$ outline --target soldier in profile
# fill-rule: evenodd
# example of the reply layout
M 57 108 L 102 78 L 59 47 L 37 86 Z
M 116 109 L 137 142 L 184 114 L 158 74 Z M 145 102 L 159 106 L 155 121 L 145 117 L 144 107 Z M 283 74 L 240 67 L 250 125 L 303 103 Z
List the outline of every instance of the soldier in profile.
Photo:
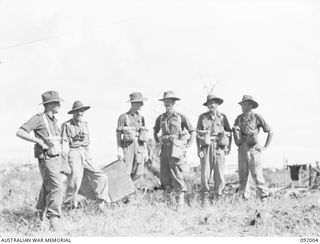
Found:
M 36 114 L 20 127 L 17 132 L 17 136 L 27 141 L 34 143 L 34 155 L 38 160 L 38 164 L 42 180 L 42 186 L 39 195 L 36 207 L 38 211 L 41 220 L 43 220 L 43 216 L 45 212 L 50 224 L 50 229 L 53 231 L 60 231 L 62 228 L 60 219 L 62 216 L 61 207 L 63 199 L 63 184 L 64 176 L 60 173 L 63 167 L 61 158 L 62 148 L 60 132 L 55 115 L 60 111 L 60 102 L 63 101 L 59 96 L 58 92 L 54 91 L 48 91 L 42 94 L 42 104 L 44 107 L 44 112 Z M 34 137 L 29 133 L 32 131 L 34 132 Z

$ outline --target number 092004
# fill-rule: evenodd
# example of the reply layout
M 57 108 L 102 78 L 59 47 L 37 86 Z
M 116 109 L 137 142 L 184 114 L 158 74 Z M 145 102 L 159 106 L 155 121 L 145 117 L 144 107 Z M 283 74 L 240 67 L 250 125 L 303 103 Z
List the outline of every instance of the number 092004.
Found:
M 303 243 L 317 243 L 318 242 L 318 238 L 300 238 L 300 242 Z

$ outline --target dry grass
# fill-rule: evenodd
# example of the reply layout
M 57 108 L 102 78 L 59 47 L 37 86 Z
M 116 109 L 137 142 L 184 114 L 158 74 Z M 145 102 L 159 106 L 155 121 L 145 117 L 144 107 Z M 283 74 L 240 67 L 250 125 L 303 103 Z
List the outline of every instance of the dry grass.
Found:
M 254 199 L 247 201 L 237 199 L 234 194 L 235 188 L 227 188 L 227 196 L 209 206 L 202 207 L 199 201 L 198 185 L 199 181 L 199 171 L 195 169 L 185 177 L 189 187 L 186 197 L 188 205 L 179 209 L 174 206 L 168 206 L 165 201 L 161 190 L 137 193 L 128 204 L 121 203 L 109 209 L 105 212 L 100 212 L 92 202 L 83 208 L 65 211 L 63 221 L 65 228 L 63 233 L 49 233 L 47 220 L 41 223 L 35 213 L 36 198 L 41 184 L 40 177 L 36 166 L 29 165 L 19 166 L 6 166 L 6 169 L 1 171 L 0 212 L 0 232 L 2 236 L 50 236 L 54 235 L 81 236 L 220 236 L 317 236 L 320 232 L 320 221 L 318 217 L 320 213 L 319 194 L 318 190 L 295 193 L 278 192 L 275 196 L 264 202 Z M 267 177 L 268 184 L 278 186 L 287 182 L 283 172 L 270 172 Z M 234 180 L 236 176 L 230 176 L 229 180 Z

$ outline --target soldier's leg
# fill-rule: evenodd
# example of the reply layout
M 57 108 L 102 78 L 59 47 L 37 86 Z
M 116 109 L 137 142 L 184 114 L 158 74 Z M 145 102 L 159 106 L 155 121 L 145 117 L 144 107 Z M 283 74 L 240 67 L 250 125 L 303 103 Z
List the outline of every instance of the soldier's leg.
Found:
M 186 187 L 183 176 L 182 161 L 178 159 L 170 157 L 169 165 L 170 167 L 170 174 L 172 182 L 173 189 L 175 194 L 176 194 L 176 202 L 178 206 L 180 206 L 184 205 L 184 196 L 186 189 Z
M 245 198 L 247 195 L 246 190 L 248 190 L 248 186 L 247 188 L 248 182 L 249 171 L 248 164 L 248 146 L 244 143 L 238 147 L 238 166 L 239 178 L 240 184 L 239 193 L 244 195 Z
M 203 194 L 208 193 L 209 191 L 209 181 L 211 173 L 212 167 L 211 168 L 210 154 L 209 147 L 205 147 L 203 151 L 204 153 L 204 157 L 202 158 L 200 158 L 201 174 L 201 190 Z
M 254 149 L 251 149 L 250 152 L 250 156 L 249 167 L 251 174 L 252 178 L 256 185 L 258 195 L 262 198 L 268 196 L 269 193 L 267 188 L 265 182 L 262 171 L 262 164 L 261 155 L 262 153 Z
M 78 148 L 74 150 L 70 150 L 69 155 L 69 165 L 71 169 L 71 173 L 68 177 L 67 181 L 66 196 L 65 203 L 69 203 L 75 207 L 77 207 L 78 203 L 78 192 L 80 188 L 83 176 L 83 172 L 84 170 L 82 162 L 82 156 Z
M 133 164 L 135 151 L 135 147 L 134 142 L 130 143 L 127 143 L 127 142 L 123 144 L 124 158 L 124 162 L 128 171 L 128 174 L 131 175 L 132 171 Z
M 173 190 L 176 192 L 182 192 L 186 191 L 186 186 L 184 181 L 183 174 L 182 164 L 181 160 L 174 158 L 170 157 L 169 163 L 170 169 L 170 174 L 172 182 Z
M 53 158 L 45 159 L 44 178 L 44 186 L 47 193 L 46 197 L 47 211 L 47 216 L 48 218 L 55 217 L 61 217 L 61 208 L 63 197 L 63 182 L 64 176 L 60 173 L 61 169 L 61 159 L 60 157 L 57 157 Z
M 216 149 L 214 159 L 214 192 L 215 196 L 220 197 L 225 186 L 224 171 L 225 155 L 224 150 L 220 149 Z
M 132 170 L 131 175 L 132 180 L 133 180 L 136 187 L 137 188 L 141 188 L 141 178 L 144 172 L 144 160 L 146 152 L 146 147 L 145 149 L 144 145 L 139 145 L 138 143 L 134 146 L 136 146 L 135 155 L 134 157 Z
M 45 160 L 43 159 L 38 159 L 38 165 L 40 173 L 42 180 L 42 184 L 40 192 L 38 198 L 37 202 L 36 209 L 40 211 L 40 217 L 42 220 L 42 216 L 46 208 L 46 198 L 47 192 L 45 188 L 44 181 L 45 164 Z
M 168 155 L 169 153 L 168 151 L 169 149 L 167 145 L 162 145 L 162 147 L 160 157 L 160 180 L 161 184 L 165 190 L 170 192 L 171 191 L 172 183 L 170 175 L 170 168 L 169 164 L 170 158 Z

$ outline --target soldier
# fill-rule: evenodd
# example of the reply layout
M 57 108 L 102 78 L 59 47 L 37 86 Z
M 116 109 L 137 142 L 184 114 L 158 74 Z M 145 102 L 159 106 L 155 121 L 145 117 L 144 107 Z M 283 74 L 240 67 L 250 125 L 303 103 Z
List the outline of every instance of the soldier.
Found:
M 85 194 L 89 198 L 96 200 L 99 208 L 103 210 L 106 207 L 105 204 L 110 202 L 108 191 L 108 182 L 107 177 L 97 165 L 92 160 L 89 150 L 89 146 L 90 142 L 89 137 L 88 123 L 83 120 L 84 112 L 90 108 L 90 106 L 86 106 L 80 101 L 75 101 L 72 108 L 68 113 L 73 115 L 71 119 L 62 124 L 61 135 L 64 144 L 68 144 L 62 148 L 70 148 L 66 153 L 71 171 L 71 174 L 68 176 L 65 203 L 70 203 L 72 207 L 78 207 L 78 192 L 82 188 L 90 188 L 90 191 Z
M 202 200 L 204 205 L 209 196 L 209 182 L 213 172 L 214 187 L 213 191 L 215 198 L 218 199 L 222 194 L 225 184 L 224 176 L 223 172 L 225 160 L 225 154 L 229 154 L 231 147 L 231 140 L 230 135 L 231 129 L 227 117 L 216 109 L 223 103 L 224 100 L 211 94 L 209 94 L 206 101 L 203 105 L 208 107 L 208 112 L 202 113 L 199 117 L 197 125 L 197 143 L 198 155 L 200 159 L 201 171 Z
M 262 173 L 262 169 L 261 152 L 267 149 L 271 141 L 273 133 L 269 126 L 262 117 L 262 116 L 253 112 L 252 109 L 258 108 L 258 103 L 249 95 L 244 95 L 241 102 L 239 102 L 242 108 L 242 113 L 236 118 L 233 129 L 235 142 L 238 147 L 238 161 L 240 185 L 240 192 L 245 199 L 250 197 L 250 190 L 248 177 L 250 172 L 253 179 L 256 185 L 258 193 L 261 199 L 266 198 L 269 194 Z M 258 136 L 261 127 L 264 132 L 268 134 L 265 144 L 263 147 L 259 145 Z
M 147 100 L 140 92 L 134 92 L 129 95 L 130 99 L 131 107 L 129 111 L 125 113 L 120 115 L 116 131 L 117 139 L 117 155 L 118 159 L 123 159 L 126 166 L 129 174 L 134 182 L 135 185 L 138 189 L 140 186 L 140 179 L 144 171 L 144 163 L 147 159 L 147 131 L 145 125 L 145 121 L 144 117 L 140 113 L 141 109 L 144 104 L 144 101 Z
M 36 207 L 40 216 L 40 219 L 43 220 L 43 215 L 46 209 L 46 217 L 49 218 L 50 224 L 50 229 L 54 231 L 58 231 L 62 228 L 59 219 L 62 215 L 61 208 L 63 197 L 63 176 L 61 173 L 62 166 L 61 153 L 62 150 L 61 145 L 60 131 L 57 125 L 57 120 L 54 115 L 59 112 L 61 99 L 57 91 L 48 91 L 42 94 L 42 103 L 44 106 L 44 112 L 36 114 L 20 127 L 17 132 L 17 136 L 27 141 L 35 143 L 34 150 L 34 155 L 38 160 L 38 164 L 42 180 L 42 186 L 37 203 Z M 28 134 L 32 131 L 34 132 L 34 136 Z
M 195 138 L 195 131 L 186 116 L 175 111 L 174 106 L 177 100 L 181 100 L 171 91 L 166 91 L 163 96 L 163 98 L 158 101 L 163 101 L 166 112 L 160 115 L 156 120 L 154 128 L 154 138 L 157 143 L 161 143 L 160 164 L 160 181 L 162 185 L 167 193 L 175 193 L 178 206 L 184 205 L 184 195 L 186 188 L 182 173 L 183 173 L 182 167 L 182 160 L 185 154 L 185 150 L 191 146 Z M 190 136 L 188 140 L 185 133 L 185 129 L 189 132 Z M 157 136 L 161 128 L 161 137 Z

